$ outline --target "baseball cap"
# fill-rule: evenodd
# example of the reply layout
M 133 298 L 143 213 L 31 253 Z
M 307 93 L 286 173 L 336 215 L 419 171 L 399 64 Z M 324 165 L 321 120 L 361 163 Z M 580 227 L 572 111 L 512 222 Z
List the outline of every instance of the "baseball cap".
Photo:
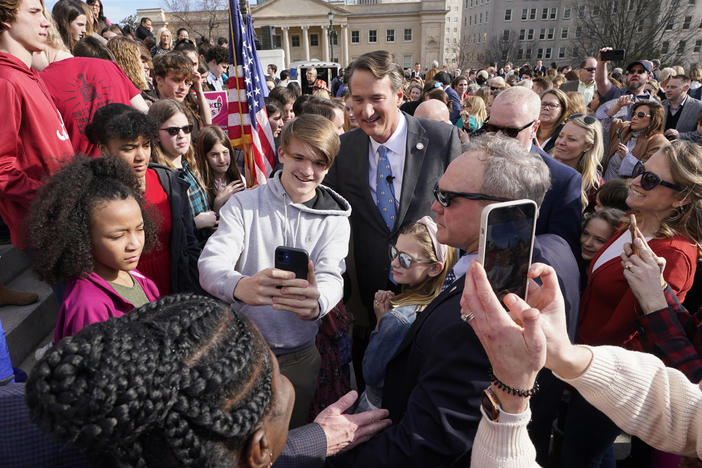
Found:
M 626 67 L 626 71 L 628 72 L 633 66 L 637 64 L 642 66 L 648 73 L 652 73 L 653 71 L 653 67 L 650 61 L 646 60 L 641 60 L 639 61 L 635 61 L 631 63 Z

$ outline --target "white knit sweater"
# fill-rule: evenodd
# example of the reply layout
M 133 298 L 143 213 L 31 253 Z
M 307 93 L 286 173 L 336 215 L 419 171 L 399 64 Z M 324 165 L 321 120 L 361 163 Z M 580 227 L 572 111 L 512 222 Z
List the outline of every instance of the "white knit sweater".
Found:
M 560 379 L 570 384 L 589 402 L 605 414 L 624 431 L 641 439 L 653 447 L 665 452 L 702 457 L 702 391 L 679 371 L 668 367 L 658 358 L 650 354 L 635 352 L 612 346 L 590 347 L 594 356 L 589 367 L 580 377 L 573 379 Z M 517 415 L 501 412 L 499 422 L 495 423 L 483 416 L 476 435 L 472 452 L 471 467 L 518 468 L 536 468 L 535 451 L 526 429 L 532 414 L 528 411 Z

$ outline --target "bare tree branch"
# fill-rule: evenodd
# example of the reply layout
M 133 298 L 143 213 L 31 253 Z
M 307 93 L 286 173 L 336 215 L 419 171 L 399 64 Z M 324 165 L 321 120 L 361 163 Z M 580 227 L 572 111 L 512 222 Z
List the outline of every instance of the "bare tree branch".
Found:
M 228 9 L 228 2 L 225 0 L 163 0 L 166 10 L 169 11 L 170 16 L 179 22 L 191 32 L 200 36 L 200 38 L 212 38 L 213 31 L 218 30 L 227 20 L 227 15 L 222 12 Z

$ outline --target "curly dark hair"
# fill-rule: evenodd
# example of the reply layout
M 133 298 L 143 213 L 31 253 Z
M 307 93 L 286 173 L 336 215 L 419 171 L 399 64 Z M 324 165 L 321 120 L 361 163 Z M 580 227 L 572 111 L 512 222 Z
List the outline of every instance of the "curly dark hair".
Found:
M 158 134 L 158 123 L 153 117 L 142 113 L 129 106 L 119 103 L 111 103 L 97 109 L 92 120 L 85 128 L 85 135 L 93 145 L 108 145 L 109 141 L 116 139 L 135 141 L 141 136 L 153 140 Z
M 215 59 L 215 64 L 225 63 L 229 64 L 229 51 L 221 46 L 215 46 L 208 50 L 205 56 L 205 62 L 208 63 Z
M 79 156 L 59 171 L 40 190 L 30 209 L 28 222 L 31 244 L 35 253 L 32 257 L 33 268 L 40 279 L 51 284 L 63 284 L 71 278 L 83 277 L 93 271 L 95 267 L 91 240 L 90 227 L 93 210 L 98 202 L 133 198 L 139 203 L 144 223 L 145 239 L 144 251 L 148 250 L 157 243 L 156 227 L 146 211 L 140 194 L 139 183 L 132 169 L 118 157 L 105 157 L 93 159 Z
M 85 327 L 74 336 L 65 338 L 47 352 L 34 368 L 26 384 L 26 399 L 32 420 L 55 438 L 82 448 L 96 465 L 105 466 L 237 466 L 239 453 L 272 405 L 272 361 L 270 352 L 262 337 L 248 320 L 225 304 L 212 298 L 193 295 L 174 295 L 146 305 L 125 315 Z

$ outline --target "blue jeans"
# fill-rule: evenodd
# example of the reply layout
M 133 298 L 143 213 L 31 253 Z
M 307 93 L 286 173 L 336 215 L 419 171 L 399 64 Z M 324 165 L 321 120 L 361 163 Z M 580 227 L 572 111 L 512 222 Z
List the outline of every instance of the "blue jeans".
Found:
M 561 466 L 571 468 L 616 468 L 616 462 L 613 452 L 613 443 L 621 431 L 608 417 L 591 405 L 578 392 L 573 392 L 566 417 L 563 445 L 561 456 Z

